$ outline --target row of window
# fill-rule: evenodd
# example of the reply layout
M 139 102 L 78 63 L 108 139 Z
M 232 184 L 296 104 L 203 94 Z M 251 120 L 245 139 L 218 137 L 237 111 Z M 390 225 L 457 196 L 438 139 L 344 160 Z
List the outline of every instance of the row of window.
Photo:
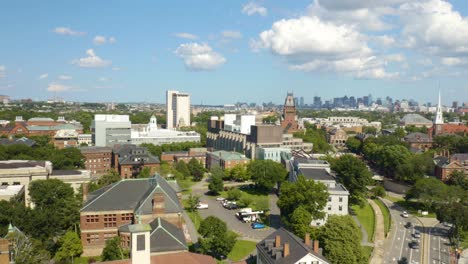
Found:
M 333 210 L 332 209 L 332 207 L 330 204 L 327 209 L 329 211 Z M 343 210 L 343 206 L 340 205 L 339 207 L 339 211 L 342 211 Z
M 332 201 L 332 197 L 330 195 L 328 198 L 329 203 L 330 202 Z M 339 199 L 339 202 L 343 202 L 343 197 L 339 197 L 338 201 Z
M 86 236 L 86 242 L 88 245 L 97 244 L 99 243 L 101 239 L 100 238 L 100 234 L 98 233 L 87 233 Z M 116 233 L 104 233 L 103 235 L 104 241 L 111 239 L 117 235 Z
M 103 218 L 104 226 L 107 227 L 115 227 L 117 222 L 117 214 L 104 214 Z M 100 215 L 87 215 L 86 218 L 86 222 L 89 223 L 98 223 L 100 219 Z M 133 213 L 124 213 L 120 215 L 121 221 L 131 221 L 133 218 Z

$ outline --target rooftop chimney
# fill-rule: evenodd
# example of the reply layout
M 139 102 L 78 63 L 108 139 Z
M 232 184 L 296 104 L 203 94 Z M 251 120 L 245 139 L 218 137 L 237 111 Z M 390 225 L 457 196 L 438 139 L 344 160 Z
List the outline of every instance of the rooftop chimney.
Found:
M 281 239 L 279 235 L 276 235 L 275 240 L 275 247 L 278 248 L 280 247 L 281 243 Z
M 319 254 L 319 242 L 318 240 L 314 240 L 314 244 L 313 249 L 314 253 Z
M 307 247 L 310 248 L 311 246 L 310 234 L 309 233 L 305 233 L 305 235 L 304 242 Z
M 88 195 L 89 186 L 87 182 L 84 182 L 82 185 L 82 194 L 83 202 L 85 203 L 87 201 Z
M 289 256 L 290 252 L 289 243 L 286 243 L 284 244 L 283 257 L 285 257 Z

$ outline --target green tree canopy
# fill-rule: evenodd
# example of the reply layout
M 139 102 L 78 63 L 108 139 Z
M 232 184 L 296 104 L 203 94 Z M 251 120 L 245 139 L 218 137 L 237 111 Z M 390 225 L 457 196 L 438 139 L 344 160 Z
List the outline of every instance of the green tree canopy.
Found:
M 297 182 L 286 182 L 282 184 L 280 197 L 277 203 L 281 211 L 281 215 L 284 221 L 288 224 L 291 220 L 291 215 L 296 209 L 300 207 L 309 213 L 311 217 L 308 222 L 310 226 L 311 219 L 321 219 L 326 215 L 323 211 L 328 199 L 329 194 L 328 193 L 327 188 L 324 184 L 311 180 L 307 180 L 303 175 L 299 175 Z
M 211 177 L 210 182 L 208 187 L 211 192 L 216 195 L 223 191 L 223 184 L 224 172 L 219 166 L 215 166 L 211 171 Z
M 119 236 L 117 236 L 113 238 L 106 241 L 106 244 L 103 250 L 101 257 L 103 261 L 107 261 L 124 259 L 128 258 L 129 254 L 129 252 L 123 249 L 121 245 L 121 240 Z
M 321 231 L 320 240 L 322 246 L 323 244 L 323 254 L 332 264 L 356 264 L 367 263 L 360 244 L 361 238 L 361 232 L 358 226 L 350 216 L 342 216 L 330 215 L 326 224 Z
M 362 145 L 360 140 L 359 140 L 354 137 L 349 137 L 347 141 L 346 142 L 346 146 L 351 152 L 356 153 L 360 153 Z
M 371 182 L 372 173 L 368 170 L 364 162 L 357 158 L 351 155 L 345 155 L 333 161 L 331 165 L 331 169 L 336 172 L 339 182 L 343 184 L 347 188 L 350 193 L 350 202 L 354 204 L 359 204 L 365 199 L 367 192 L 366 186 Z
M 251 162 L 247 167 L 247 171 L 251 178 L 259 188 L 266 190 L 271 190 L 278 183 L 284 181 L 287 175 L 286 169 L 279 163 L 275 162 L 271 160 L 255 160 Z
M 236 239 L 236 235 L 232 232 L 228 232 L 227 229 L 226 223 L 214 216 L 210 216 L 203 220 L 200 225 L 199 232 L 202 237 L 200 242 L 202 253 L 208 254 L 215 257 L 219 258 L 222 256 L 226 256 L 232 249 L 235 243 Z
M 191 175 L 192 175 L 194 180 L 199 181 L 202 179 L 205 171 L 205 169 L 203 166 L 197 159 L 193 158 L 189 161 L 188 165 L 188 169 L 190 170 Z
M 190 177 L 191 173 L 186 163 L 182 160 L 181 160 L 177 162 L 174 167 L 177 171 L 182 174 L 184 179 Z
M 72 258 L 77 257 L 81 255 L 83 251 L 83 249 L 80 238 L 79 238 L 78 234 L 72 231 L 68 231 L 63 237 L 62 236 L 59 243 L 60 247 L 56 254 L 54 258 L 58 261 L 70 261 Z

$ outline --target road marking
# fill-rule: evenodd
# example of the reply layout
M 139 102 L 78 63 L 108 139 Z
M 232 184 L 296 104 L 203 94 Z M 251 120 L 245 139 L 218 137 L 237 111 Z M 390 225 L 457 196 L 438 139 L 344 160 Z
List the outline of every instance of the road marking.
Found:
M 403 251 L 403 248 L 405 243 L 401 243 L 401 246 L 399 259 L 401 259 Z M 407 236 L 406 235 L 406 229 L 404 229 L 404 233 L 403 237 Z
M 440 236 L 439 238 L 439 260 L 441 260 L 441 254 L 440 251 L 441 253 L 440 240 Z

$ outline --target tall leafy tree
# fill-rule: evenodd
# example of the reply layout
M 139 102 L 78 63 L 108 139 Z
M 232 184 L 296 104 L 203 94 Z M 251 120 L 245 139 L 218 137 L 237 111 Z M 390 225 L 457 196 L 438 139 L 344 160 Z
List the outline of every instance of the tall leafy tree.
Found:
M 186 163 L 182 160 L 180 161 L 179 161 L 175 164 L 174 168 L 183 175 L 183 178 L 186 178 L 190 176 L 191 174 L 189 169 Z
M 343 184 L 347 188 L 350 193 L 350 202 L 356 204 L 360 204 L 365 199 L 367 192 L 366 186 L 370 183 L 372 175 L 370 171 L 367 168 L 364 162 L 357 158 L 351 155 L 345 155 L 332 162 L 331 169 L 336 172 L 339 182 Z
M 121 240 L 119 236 L 113 238 L 106 241 L 106 244 L 101 255 L 102 260 L 105 261 L 117 260 L 124 259 L 128 258 L 129 254 L 129 252 L 128 251 L 123 249 L 121 245 Z
M 361 239 L 361 231 L 354 221 L 350 216 L 342 216 L 330 215 L 326 224 L 321 231 L 320 240 L 323 247 L 323 254 L 332 264 L 356 264 L 367 263 L 361 246 L 359 242 Z
M 247 171 L 251 178 L 259 188 L 266 190 L 270 190 L 278 183 L 284 181 L 287 175 L 286 169 L 279 163 L 275 162 L 271 160 L 255 160 L 251 162 L 247 167 Z
M 281 211 L 281 215 L 284 221 L 288 224 L 292 219 L 291 215 L 299 207 L 310 214 L 311 218 L 309 218 L 308 223 L 309 225 L 312 219 L 321 219 L 326 215 L 323 211 L 328 199 L 329 193 L 328 195 L 327 187 L 323 184 L 312 180 L 308 180 L 303 176 L 299 174 L 298 180 L 292 183 L 288 182 L 283 183 L 281 187 L 281 194 L 277 204 Z
M 203 177 L 205 170 L 203 166 L 197 159 L 193 158 L 189 161 L 188 166 L 188 167 L 192 176 L 193 176 L 193 179 L 197 181 L 200 181 Z
M 217 167 L 212 168 L 211 173 L 211 177 L 210 182 L 208 187 L 211 192 L 216 195 L 223 191 L 223 184 L 224 172 L 219 166 L 215 166 Z
M 72 231 L 68 231 L 60 240 L 59 245 L 60 243 L 60 247 L 56 254 L 54 258 L 58 261 L 69 261 L 76 257 L 80 256 L 82 254 L 83 250 L 83 249 L 80 238 L 79 238 L 78 234 Z
M 232 249 L 235 243 L 236 239 L 236 235 L 231 232 L 228 232 L 227 228 L 226 223 L 214 216 L 210 216 L 201 222 L 199 229 L 199 232 L 202 237 L 200 241 L 201 247 L 202 252 L 213 256 L 218 258 L 221 256 L 226 256 Z

